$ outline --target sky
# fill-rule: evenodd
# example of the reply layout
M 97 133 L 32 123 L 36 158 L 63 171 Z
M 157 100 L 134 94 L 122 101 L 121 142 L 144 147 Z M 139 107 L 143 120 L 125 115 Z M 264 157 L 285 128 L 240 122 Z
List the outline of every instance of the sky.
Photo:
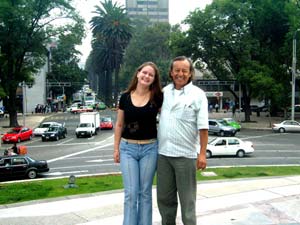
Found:
M 76 0 L 74 5 L 79 12 L 82 17 L 86 20 L 86 25 L 85 27 L 87 32 L 87 36 L 83 41 L 83 45 L 76 47 L 82 54 L 80 62 L 80 65 L 83 67 L 91 49 L 91 33 L 89 23 L 90 19 L 96 15 L 92 13 L 95 9 L 94 5 L 100 5 L 101 0 Z M 206 5 L 211 3 L 213 0 L 184 0 L 186 1 L 178 0 L 169 0 L 169 16 L 170 24 L 174 25 L 175 24 L 179 23 L 186 18 L 187 14 L 197 8 L 203 9 Z M 125 6 L 125 0 L 113 0 L 113 2 L 117 2 L 118 6 Z

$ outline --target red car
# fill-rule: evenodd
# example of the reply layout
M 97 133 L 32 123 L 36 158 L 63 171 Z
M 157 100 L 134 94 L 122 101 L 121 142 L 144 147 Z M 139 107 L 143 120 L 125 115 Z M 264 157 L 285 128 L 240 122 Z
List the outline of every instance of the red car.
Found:
M 113 129 L 113 123 L 111 117 L 101 117 L 100 122 L 100 128 L 101 130 L 106 129 Z
M 21 127 L 17 127 L 13 128 L 9 131 L 3 135 L 2 139 L 2 143 L 11 142 L 19 142 L 27 140 L 31 140 L 33 135 L 33 130 L 27 127 L 19 126 Z

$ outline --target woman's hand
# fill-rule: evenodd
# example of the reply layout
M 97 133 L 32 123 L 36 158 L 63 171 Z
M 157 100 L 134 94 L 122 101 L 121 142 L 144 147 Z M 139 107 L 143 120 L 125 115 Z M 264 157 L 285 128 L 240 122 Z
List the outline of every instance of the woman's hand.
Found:
M 119 150 L 114 150 L 114 154 L 113 155 L 115 164 L 116 163 L 120 163 L 120 155 Z

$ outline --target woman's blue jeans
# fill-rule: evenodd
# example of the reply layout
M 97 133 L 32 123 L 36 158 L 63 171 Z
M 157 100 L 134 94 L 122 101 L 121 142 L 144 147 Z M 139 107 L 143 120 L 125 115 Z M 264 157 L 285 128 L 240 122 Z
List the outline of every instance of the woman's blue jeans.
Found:
M 134 144 L 121 140 L 120 147 L 120 163 L 123 180 L 124 190 L 125 194 L 124 201 L 124 216 L 123 225 L 152 225 L 152 188 L 153 180 L 155 173 L 157 165 L 158 149 L 158 145 L 157 141 L 153 143 L 147 144 Z

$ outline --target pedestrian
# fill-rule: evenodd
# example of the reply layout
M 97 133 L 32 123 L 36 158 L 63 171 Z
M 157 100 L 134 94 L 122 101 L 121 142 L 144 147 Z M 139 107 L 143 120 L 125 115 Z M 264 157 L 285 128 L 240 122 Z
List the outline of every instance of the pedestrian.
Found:
M 179 197 L 182 219 L 184 225 L 196 225 L 196 171 L 199 169 L 205 170 L 206 166 L 206 148 L 208 140 L 208 102 L 204 91 L 191 83 L 194 76 L 194 70 L 191 60 L 184 56 L 174 58 L 170 66 L 169 75 L 173 82 L 163 88 L 164 98 L 160 116 L 158 132 L 159 147 L 159 151 L 157 171 L 157 200 L 158 206 L 162 219 L 162 225 L 175 225 L 178 203 L 177 195 Z
M 156 119 L 161 107 L 163 99 L 158 68 L 153 62 L 146 62 L 138 67 L 127 90 L 120 97 L 114 136 L 114 161 L 120 164 L 123 179 L 124 191 L 124 212 L 123 225 L 152 225 L 152 187 L 154 175 L 157 167 L 158 146 L 157 137 Z
M 211 104 L 209 104 L 209 112 L 211 113 L 213 110 L 213 105 Z
M 215 107 L 216 113 L 220 112 L 219 111 L 219 104 L 217 103 L 216 102 Z
M 10 148 L 14 154 L 19 154 L 18 147 L 17 148 L 17 143 L 13 143 L 13 147 L 12 145 Z
M 233 103 L 232 110 L 232 117 L 235 117 L 236 107 L 235 103 L 234 105 Z

